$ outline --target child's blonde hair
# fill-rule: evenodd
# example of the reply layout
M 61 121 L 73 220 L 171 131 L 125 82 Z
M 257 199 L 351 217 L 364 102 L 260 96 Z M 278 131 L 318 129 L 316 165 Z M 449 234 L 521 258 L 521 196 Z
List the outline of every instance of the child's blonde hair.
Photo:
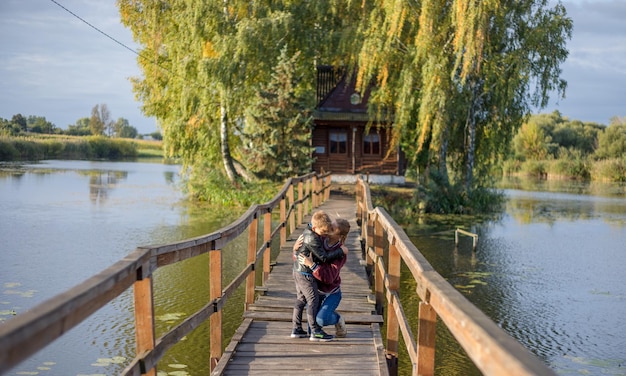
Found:
M 328 214 L 323 211 L 318 211 L 313 214 L 311 221 L 311 227 L 318 229 L 319 233 L 322 235 L 328 235 L 332 233 L 333 228 L 332 221 Z

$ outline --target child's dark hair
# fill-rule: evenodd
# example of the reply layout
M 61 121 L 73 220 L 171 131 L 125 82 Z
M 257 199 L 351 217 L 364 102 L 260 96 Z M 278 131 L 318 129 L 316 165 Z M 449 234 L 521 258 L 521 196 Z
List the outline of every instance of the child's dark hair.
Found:
M 345 240 L 350 230 L 350 224 L 348 220 L 342 218 L 338 218 L 337 220 L 336 218 L 337 229 L 340 240 L 342 243 L 346 241 Z

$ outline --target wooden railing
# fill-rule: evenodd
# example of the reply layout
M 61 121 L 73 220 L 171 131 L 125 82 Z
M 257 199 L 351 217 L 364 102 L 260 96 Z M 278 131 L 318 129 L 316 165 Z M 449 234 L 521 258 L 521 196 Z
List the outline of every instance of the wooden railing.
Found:
M 514 375 L 518 376 L 537 375 L 556 375 L 551 369 L 498 326 L 477 308 L 435 271 L 400 227 L 382 207 L 373 208 L 369 187 L 362 179 L 358 179 L 356 188 L 357 204 L 357 220 L 360 221 L 366 261 L 373 273 L 377 309 L 381 312 L 386 301 L 387 307 L 386 349 L 391 374 L 397 371 L 399 336 L 401 332 L 413 367 L 412 374 L 424 376 L 434 375 L 435 363 L 436 321 L 440 319 L 463 348 L 469 357 L 484 375 Z M 416 283 L 416 293 L 420 299 L 418 316 L 417 340 L 412 332 L 398 295 L 402 263 L 406 264 Z
M 124 258 L 103 271 L 71 289 L 46 301 L 0 325 L 0 375 L 64 334 L 132 286 L 134 290 L 136 356 L 121 374 L 126 375 L 156 375 L 156 366 L 167 350 L 208 319 L 210 327 L 210 352 L 211 370 L 216 365 L 222 354 L 222 307 L 237 288 L 245 282 L 245 305 L 253 304 L 255 296 L 255 267 L 262 259 L 264 284 L 270 271 L 270 248 L 273 240 L 279 236 L 281 246 L 286 242 L 288 233 L 295 231 L 297 224 L 301 224 L 305 215 L 329 198 L 330 190 L 330 173 L 322 175 L 312 174 L 289 179 L 275 197 L 267 203 L 250 207 L 238 220 L 210 234 L 165 245 L 139 247 Z M 191 258 L 209 252 L 210 271 L 209 302 L 159 338 L 155 338 L 153 274 L 158 268 Z M 247 264 L 228 286 L 222 287 L 222 248 L 248 230 Z M 277 208 L 281 219 L 272 228 L 272 214 Z M 263 221 L 262 246 L 258 244 L 261 217 Z

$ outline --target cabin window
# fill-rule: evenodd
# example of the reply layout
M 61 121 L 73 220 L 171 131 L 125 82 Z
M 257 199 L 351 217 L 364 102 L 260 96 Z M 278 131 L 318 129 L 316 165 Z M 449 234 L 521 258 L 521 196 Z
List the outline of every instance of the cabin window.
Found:
M 370 133 L 365 135 L 363 141 L 364 139 L 363 150 L 363 154 L 376 155 L 380 154 L 380 137 L 378 133 Z
M 347 154 L 347 132 L 343 131 L 331 131 L 329 139 L 330 144 L 329 147 L 329 154 Z

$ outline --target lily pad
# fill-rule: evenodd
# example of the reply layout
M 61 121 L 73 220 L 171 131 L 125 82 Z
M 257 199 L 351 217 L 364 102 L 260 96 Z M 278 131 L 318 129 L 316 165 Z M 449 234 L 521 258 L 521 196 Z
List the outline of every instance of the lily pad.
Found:
M 159 321 L 172 322 L 178 320 L 179 320 L 185 316 L 186 314 L 182 312 L 178 312 L 174 313 L 168 313 L 161 315 L 156 316 L 155 319 Z
M 184 364 L 169 364 L 168 367 L 173 368 L 181 369 L 183 368 L 187 368 L 188 366 Z

